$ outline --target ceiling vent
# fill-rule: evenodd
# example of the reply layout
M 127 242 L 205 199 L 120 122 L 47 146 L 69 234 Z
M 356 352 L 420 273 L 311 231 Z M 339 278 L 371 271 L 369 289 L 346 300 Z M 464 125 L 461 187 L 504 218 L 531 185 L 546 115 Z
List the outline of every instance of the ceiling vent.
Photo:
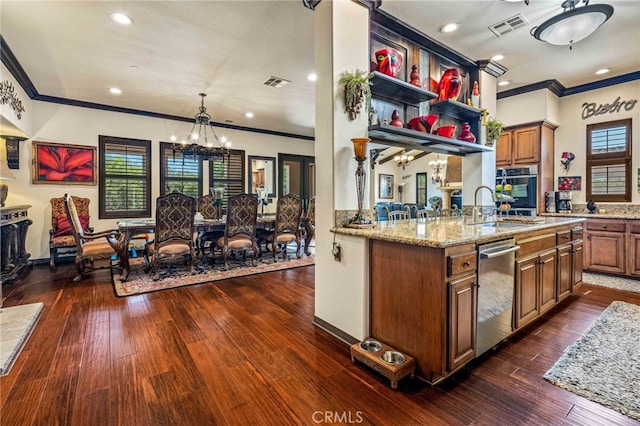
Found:
M 272 76 L 266 80 L 263 84 L 272 87 L 281 88 L 290 83 L 290 81 L 285 79 L 273 76 Z
M 526 18 L 522 14 L 518 14 L 514 16 L 490 26 L 489 28 L 497 37 L 501 37 L 513 31 L 522 27 L 530 25 Z

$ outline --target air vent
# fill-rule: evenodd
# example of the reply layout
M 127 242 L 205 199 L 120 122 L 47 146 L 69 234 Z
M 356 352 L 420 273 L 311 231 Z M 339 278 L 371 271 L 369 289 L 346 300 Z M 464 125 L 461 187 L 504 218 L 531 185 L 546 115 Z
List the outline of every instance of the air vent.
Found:
M 281 88 L 290 83 L 290 81 L 285 79 L 273 76 L 272 76 L 266 80 L 263 84 L 269 86 L 279 88 Z
M 514 16 L 493 25 L 489 26 L 489 28 L 497 37 L 501 37 L 519 28 L 530 25 L 526 18 L 522 14 L 518 14 Z

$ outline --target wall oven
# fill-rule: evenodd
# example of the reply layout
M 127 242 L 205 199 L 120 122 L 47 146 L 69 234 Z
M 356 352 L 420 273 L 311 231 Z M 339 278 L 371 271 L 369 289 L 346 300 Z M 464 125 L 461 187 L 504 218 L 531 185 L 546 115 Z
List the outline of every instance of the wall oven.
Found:
M 504 194 L 512 197 L 510 214 L 529 216 L 536 216 L 537 206 L 537 187 L 538 167 L 535 165 L 517 168 L 507 168 L 497 169 L 496 176 L 496 190 L 501 190 Z

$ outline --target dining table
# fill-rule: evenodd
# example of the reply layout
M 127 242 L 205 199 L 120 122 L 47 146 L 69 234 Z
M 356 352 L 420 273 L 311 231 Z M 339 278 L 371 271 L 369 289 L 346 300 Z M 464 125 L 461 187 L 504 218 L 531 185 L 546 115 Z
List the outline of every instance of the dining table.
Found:
M 134 237 L 145 234 L 154 233 L 156 223 L 154 219 L 133 219 L 129 220 L 122 220 L 117 222 L 118 230 L 125 235 L 124 243 L 124 247 L 129 247 L 129 244 Z M 209 219 L 195 218 L 194 223 L 193 230 L 196 235 L 201 232 L 224 231 L 226 223 L 225 217 L 218 219 Z M 301 216 L 300 227 L 304 235 L 304 252 L 307 256 L 310 255 L 309 244 L 314 235 L 314 228 L 309 218 L 305 216 Z M 122 269 L 122 273 L 120 279 L 123 282 L 127 280 L 130 272 L 129 257 L 129 250 L 122 250 L 120 257 L 120 265 Z M 272 229 L 275 225 L 275 214 L 259 214 L 257 220 L 257 227 L 263 229 Z

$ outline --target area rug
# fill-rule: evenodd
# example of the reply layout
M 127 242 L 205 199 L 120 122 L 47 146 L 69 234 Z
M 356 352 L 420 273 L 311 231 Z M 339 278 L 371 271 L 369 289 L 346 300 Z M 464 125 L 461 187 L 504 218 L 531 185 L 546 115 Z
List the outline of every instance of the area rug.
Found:
M 221 261 L 216 262 L 212 267 L 207 259 L 196 264 L 197 274 L 191 274 L 189 269 L 180 264 L 171 265 L 167 268 L 160 268 L 160 280 L 153 282 L 153 273 L 144 273 L 144 263 L 142 258 L 132 259 L 130 263 L 131 267 L 127 282 L 120 281 L 120 276 L 116 273 L 114 277 L 115 292 L 119 296 L 127 296 L 185 286 L 192 285 L 269 272 L 307 266 L 314 265 L 314 256 L 303 256 L 299 259 L 294 258 L 287 260 L 280 260 L 274 263 L 271 255 L 266 255 L 258 261 L 256 266 L 251 266 L 251 261 L 241 259 L 229 261 L 229 269 L 225 271 Z
M 640 306 L 614 300 L 595 322 L 587 333 L 566 349 L 560 358 L 544 376 L 551 383 L 610 408 L 636 420 L 640 420 L 640 346 L 637 341 L 640 334 Z
M 0 376 L 8 374 L 10 370 L 29 337 L 37 322 L 40 314 L 43 308 L 43 303 L 34 303 L 30 304 L 4 308 L 0 309 Z
M 621 277 L 599 274 L 583 272 L 583 282 L 586 283 L 598 286 L 633 292 L 640 292 L 640 280 L 637 280 Z

